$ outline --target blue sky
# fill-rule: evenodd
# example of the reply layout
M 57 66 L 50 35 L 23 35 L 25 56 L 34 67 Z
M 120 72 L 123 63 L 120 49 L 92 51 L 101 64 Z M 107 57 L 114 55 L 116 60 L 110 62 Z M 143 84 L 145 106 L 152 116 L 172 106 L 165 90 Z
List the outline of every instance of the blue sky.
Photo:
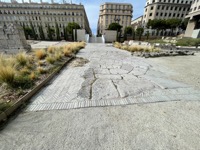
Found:
M 102 0 L 72 0 L 73 3 L 79 3 L 81 2 L 85 7 L 86 12 L 89 20 L 90 26 L 92 30 L 93 33 L 96 34 L 97 25 L 99 13 L 100 5 L 106 2 L 110 2 L 127 3 L 131 3 L 133 6 L 133 18 L 131 19 L 134 19 L 142 15 L 144 10 L 144 5 L 145 7 L 146 0 L 108 0 L 110 1 Z

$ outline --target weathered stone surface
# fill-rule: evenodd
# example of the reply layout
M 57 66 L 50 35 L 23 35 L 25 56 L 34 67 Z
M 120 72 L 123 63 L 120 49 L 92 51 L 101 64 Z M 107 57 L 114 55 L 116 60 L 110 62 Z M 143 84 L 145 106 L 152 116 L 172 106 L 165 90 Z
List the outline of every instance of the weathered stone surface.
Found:
M 22 27 L 16 24 L 7 24 L 6 26 L 2 27 L 0 27 L 0 52 L 8 53 L 11 54 L 19 52 L 19 50 L 24 50 L 28 51 L 32 48 L 31 47 L 26 41 L 23 29 Z
M 118 98 L 119 96 L 118 92 L 114 85 L 112 81 L 108 79 L 97 79 L 95 83 L 93 84 L 92 91 L 92 100 L 99 101 L 97 100 L 107 99 L 111 99 Z

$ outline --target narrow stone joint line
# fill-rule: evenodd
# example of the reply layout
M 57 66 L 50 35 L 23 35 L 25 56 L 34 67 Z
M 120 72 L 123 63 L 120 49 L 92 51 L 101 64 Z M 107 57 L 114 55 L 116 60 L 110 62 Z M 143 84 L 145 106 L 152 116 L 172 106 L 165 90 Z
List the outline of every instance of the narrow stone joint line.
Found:
M 119 96 L 117 97 L 121 97 L 120 93 L 117 86 L 114 82 L 115 81 L 111 80 L 114 86 L 117 91 Z
M 92 99 L 93 85 L 96 81 L 97 80 L 94 69 L 92 69 L 93 74 L 94 78 L 90 85 L 90 94 L 89 99 L 91 100 Z

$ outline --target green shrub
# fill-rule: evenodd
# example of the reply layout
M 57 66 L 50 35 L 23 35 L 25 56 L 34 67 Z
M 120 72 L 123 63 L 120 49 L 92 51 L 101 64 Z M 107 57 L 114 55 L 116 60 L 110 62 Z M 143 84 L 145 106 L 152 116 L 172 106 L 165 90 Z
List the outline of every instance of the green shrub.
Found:
M 179 39 L 176 44 L 178 46 L 198 46 L 200 43 L 200 39 L 186 38 L 182 38 L 184 39 Z
M 19 88 L 26 89 L 31 88 L 34 84 L 33 80 L 30 80 L 30 77 L 28 76 L 17 75 L 19 76 L 15 76 L 12 86 L 14 88 Z

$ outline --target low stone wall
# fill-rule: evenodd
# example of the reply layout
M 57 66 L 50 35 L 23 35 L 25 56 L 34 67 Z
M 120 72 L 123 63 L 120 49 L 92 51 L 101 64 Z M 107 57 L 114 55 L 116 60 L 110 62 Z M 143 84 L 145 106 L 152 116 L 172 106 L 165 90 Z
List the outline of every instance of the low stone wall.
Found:
M 0 26 L 0 53 L 14 54 L 20 51 L 20 50 L 24 50 L 27 51 L 31 50 L 31 46 L 27 43 L 24 33 L 23 28 L 20 26 L 16 24 L 6 24 L 8 25 Z

